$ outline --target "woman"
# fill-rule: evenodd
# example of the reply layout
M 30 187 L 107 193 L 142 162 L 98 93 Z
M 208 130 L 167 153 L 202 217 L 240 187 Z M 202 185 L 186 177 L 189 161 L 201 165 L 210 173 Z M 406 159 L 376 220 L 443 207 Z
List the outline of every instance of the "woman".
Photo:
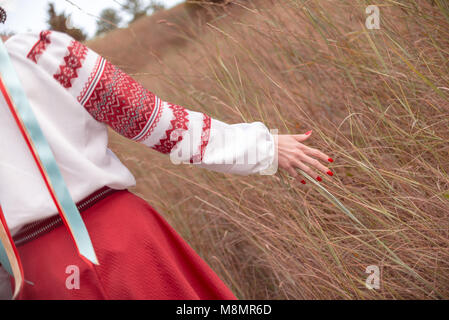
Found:
M 2 131 L 0 166 L 0 201 L 6 221 L 18 247 L 26 281 L 19 298 L 24 299 L 235 299 L 234 295 L 209 267 L 149 204 L 126 190 L 135 184 L 135 178 L 107 146 L 107 125 L 125 137 L 168 155 L 173 162 L 191 163 L 210 170 L 239 174 L 264 173 L 277 164 L 304 184 L 295 169 L 299 168 L 321 181 L 314 169 L 332 176 L 332 171 L 318 160 L 333 162 L 328 155 L 302 144 L 310 137 L 311 131 L 304 134 L 273 136 L 261 122 L 229 125 L 206 115 L 163 101 L 105 59 L 67 35 L 52 31 L 14 35 L 5 42 L 7 50 L 34 112 L 54 155 L 72 197 L 76 203 L 89 233 L 100 265 L 89 266 L 79 257 L 67 231 L 63 226 L 34 162 L 2 97 L 0 97 L 0 127 Z M 6 283 L 11 280 L 0 267 L 0 282 Z

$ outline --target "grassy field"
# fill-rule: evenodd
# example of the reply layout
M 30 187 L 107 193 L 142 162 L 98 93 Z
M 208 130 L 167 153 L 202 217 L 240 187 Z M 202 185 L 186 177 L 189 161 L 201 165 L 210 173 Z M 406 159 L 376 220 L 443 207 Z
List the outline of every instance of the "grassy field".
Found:
M 282 133 L 301 133 L 313 129 L 313 134 L 308 143 L 332 156 L 335 161 L 330 167 L 334 174 L 320 183 L 351 212 L 345 212 L 331 202 L 315 184 L 308 182 L 306 186 L 293 182 L 283 171 L 274 176 L 234 176 L 210 172 L 187 165 L 175 166 L 164 156 L 111 133 L 111 147 L 134 173 L 138 182 L 133 191 L 149 201 L 211 266 L 240 299 L 422 299 L 449 298 L 449 6 L 446 0 L 377 1 L 380 11 L 380 30 L 368 30 L 365 25 L 367 1 L 355 0 L 324 1 L 276 0 L 242 1 L 219 10 L 206 22 L 189 17 L 182 5 L 137 21 L 129 29 L 113 31 L 104 38 L 91 41 L 89 45 L 123 68 L 163 99 L 205 113 L 229 123 L 260 121 Z M 380 290 L 368 290 L 365 285 L 366 266 L 377 265 L 381 270 Z

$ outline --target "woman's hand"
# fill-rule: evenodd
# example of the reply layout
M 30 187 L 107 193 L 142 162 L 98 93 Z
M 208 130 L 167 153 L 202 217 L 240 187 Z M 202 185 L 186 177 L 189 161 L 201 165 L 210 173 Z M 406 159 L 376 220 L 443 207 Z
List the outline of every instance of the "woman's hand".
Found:
M 308 167 L 311 166 L 315 169 L 331 176 L 333 175 L 329 168 L 322 164 L 319 160 L 333 162 L 333 159 L 319 150 L 306 146 L 302 142 L 306 141 L 311 135 L 311 131 L 306 132 L 308 133 L 295 135 L 278 135 L 278 165 L 289 173 L 293 177 L 299 180 L 300 178 L 296 170 L 297 167 L 319 181 L 323 180 L 312 168 Z M 301 179 L 301 183 L 306 184 L 305 180 Z

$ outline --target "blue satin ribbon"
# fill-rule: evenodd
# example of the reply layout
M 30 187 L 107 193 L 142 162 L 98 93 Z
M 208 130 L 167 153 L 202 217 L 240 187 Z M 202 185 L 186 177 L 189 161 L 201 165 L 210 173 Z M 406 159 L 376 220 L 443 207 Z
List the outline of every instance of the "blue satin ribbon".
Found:
M 4 247 L 0 241 L 0 263 L 1 263 L 3 268 L 10 274 L 13 275 L 12 269 L 7 256 L 6 251 Z
M 0 242 L 0 263 L 1 263 L 3 268 L 11 275 L 13 275 L 13 273 L 12 268 L 7 255 L 6 250 L 3 245 L 1 241 Z
M 50 147 L 40 127 L 9 57 L 7 50 L 2 41 L 0 41 L 0 73 L 3 81 L 9 92 L 11 98 L 14 103 L 18 115 L 22 121 L 36 151 L 56 196 L 62 210 L 70 231 L 74 239 L 80 255 L 95 264 L 99 264 L 91 241 L 91 240 L 80 214 L 73 200 L 70 195 Z M 0 246 L 0 261 L 8 270 L 9 262 L 3 260 L 6 255 L 4 247 Z M 8 150 L 3 150 L 0 152 L 8 152 Z

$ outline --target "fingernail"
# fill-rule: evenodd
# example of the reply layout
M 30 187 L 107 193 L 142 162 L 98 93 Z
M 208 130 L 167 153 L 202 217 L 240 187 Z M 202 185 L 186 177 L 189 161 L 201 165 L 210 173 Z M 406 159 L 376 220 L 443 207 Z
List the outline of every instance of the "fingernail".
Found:
M 305 135 L 310 135 L 312 131 L 311 129 L 310 131 L 306 132 Z
M 305 180 L 301 180 L 302 185 L 303 184 L 306 184 Z
M 331 162 L 335 161 L 331 158 L 328 158 L 329 163 L 330 162 Z
M 319 175 L 317 178 L 318 181 L 322 181 L 322 179 Z
M 333 174 L 330 170 L 328 172 L 327 170 L 327 174 L 330 176 L 333 176 Z

